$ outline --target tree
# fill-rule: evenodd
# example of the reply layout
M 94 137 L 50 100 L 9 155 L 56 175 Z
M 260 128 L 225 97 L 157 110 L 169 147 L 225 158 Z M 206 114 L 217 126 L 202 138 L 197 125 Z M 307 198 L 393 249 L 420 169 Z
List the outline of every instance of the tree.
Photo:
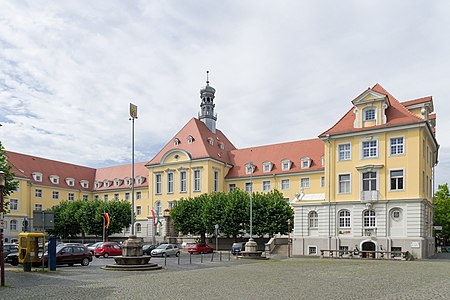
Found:
M 6 197 L 10 195 L 13 191 L 15 191 L 18 186 L 18 181 L 14 180 L 15 174 L 11 172 L 11 170 L 12 166 L 7 164 L 7 157 L 1 142 L 0 140 L 0 171 L 3 171 L 6 175 L 6 179 L 5 186 L 3 190 L 3 196 Z M 5 201 L 4 202 L 4 211 L 7 212 L 9 211 L 9 203 Z
M 442 240 L 447 244 L 449 243 L 450 239 L 450 193 L 449 188 L 447 183 L 438 186 L 438 189 L 435 194 L 435 213 L 434 224 L 442 226 L 442 231 L 436 231 L 436 237 Z
M 241 190 L 237 189 L 236 190 L 228 192 L 227 196 L 228 200 L 227 204 L 223 209 L 225 213 L 223 223 L 220 232 L 227 236 L 232 236 L 235 240 L 240 233 L 242 235 L 245 230 L 245 226 L 249 221 L 249 194 Z
M 76 201 L 63 201 L 58 205 L 53 206 L 51 209 L 55 214 L 55 228 L 52 230 L 48 230 L 50 234 L 66 239 L 80 235 L 84 238 L 86 234 L 100 236 L 103 234 L 103 224 L 102 213 L 107 212 L 110 216 L 110 225 L 106 232 L 106 236 L 116 233 L 120 233 L 125 228 L 129 227 L 131 220 L 131 206 L 129 202 L 125 201 L 111 201 L 107 202 L 99 201 L 86 201 L 78 200 Z
M 197 234 L 201 236 L 201 241 L 204 242 L 205 238 L 206 228 L 204 222 L 204 208 L 205 204 L 208 200 L 208 194 L 203 194 L 199 196 L 192 198 L 182 199 L 178 201 L 176 206 L 171 209 L 170 215 L 174 223 L 175 230 L 184 234 Z

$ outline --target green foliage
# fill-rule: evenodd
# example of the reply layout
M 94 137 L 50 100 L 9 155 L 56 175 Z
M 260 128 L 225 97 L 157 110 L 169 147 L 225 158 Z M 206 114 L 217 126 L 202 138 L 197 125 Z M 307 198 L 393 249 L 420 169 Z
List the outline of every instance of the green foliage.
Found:
M 436 236 L 447 244 L 449 244 L 450 240 L 450 195 L 449 188 L 447 183 L 438 186 L 438 189 L 435 194 L 435 215 L 434 224 L 442 226 L 442 231 L 436 231 Z
M 106 232 L 106 236 L 116 233 L 122 232 L 123 228 L 129 227 L 131 223 L 131 206 L 129 202 L 125 201 L 111 201 L 107 202 L 99 201 L 86 201 L 78 200 L 76 201 L 63 201 L 58 205 L 52 207 L 51 210 L 55 212 L 55 228 L 52 230 L 48 230 L 50 234 L 61 237 L 65 239 L 79 235 L 92 235 L 101 236 L 103 233 L 103 222 L 102 213 L 107 212 L 110 217 L 110 225 Z
M 171 217 L 174 222 L 175 230 L 185 234 L 200 234 L 203 241 L 205 233 L 214 234 L 215 224 L 219 224 L 219 230 L 222 235 L 236 237 L 244 231 L 249 233 L 250 207 L 250 197 L 248 193 L 238 190 L 226 193 L 218 193 L 204 194 L 198 197 L 185 199 L 181 199 L 171 211 Z M 293 212 L 289 205 L 284 199 L 282 193 L 274 191 L 266 194 L 258 193 L 253 194 L 253 233 L 262 236 L 267 234 L 272 235 L 279 233 L 285 234 L 288 230 L 287 219 L 293 220 Z
M 1 142 L 0 140 L 0 171 L 1 171 L 5 172 L 6 176 L 6 180 L 4 189 L 3 190 L 3 196 L 6 197 L 10 195 L 18 186 L 18 181 L 14 180 L 14 178 L 15 174 L 11 172 L 11 170 L 12 166 L 8 165 L 7 160 L 6 152 L 5 152 Z M 4 201 L 4 211 L 8 213 L 9 203 L 7 201 Z

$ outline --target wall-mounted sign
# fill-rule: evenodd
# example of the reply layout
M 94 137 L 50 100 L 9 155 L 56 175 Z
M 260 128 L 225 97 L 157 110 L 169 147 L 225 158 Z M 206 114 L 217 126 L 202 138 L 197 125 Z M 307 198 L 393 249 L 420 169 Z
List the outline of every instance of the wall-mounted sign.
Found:
M 414 242 L 411 242 L 411 248 L 420 248 L 420 242 L 416 241 L 412 241 Z

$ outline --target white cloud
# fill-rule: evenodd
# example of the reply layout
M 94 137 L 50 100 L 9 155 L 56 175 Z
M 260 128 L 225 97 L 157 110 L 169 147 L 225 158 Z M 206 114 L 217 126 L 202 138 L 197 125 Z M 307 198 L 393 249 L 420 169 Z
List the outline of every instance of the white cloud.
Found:
M 130 161 L 131 124 L 128 118 L 128 103 L 133 102 L 139 106 L 139 118 L 136 122 L 136 145 L 138 160 L 149 160 L 199 109 L 199 89 L 204 83 L 206 69 L 211 71 L 211 83 L 216 89 L 216 108 L 218 115 L 218 125 L 238 148 L 314 137 L 333 125 L 350 107 L 350 100 L 369 86 L 380 83 L 401 101 L 433 94 L 438 118 L 438 139 L 445 150 L 450 140 L 444 134 L 450 127 L 444 116 L 450 112 L 445 102 L 449 97 L 447 72 L 450 62 L 447 58 L 450 49 L 447 35 L 450 25 L 448 17 L 450 6 L 446 1 L 423 2 L 419 1 L 394 2 L 388 1 L 323 1 L 319 2 L 289 1 L 188 1 L 0 1 L 0 123 L 0 138 L 7 149 L 92 166 L 99 166 Z M 448 181 L 450 174 L 447 167 L 437 167 L 438 182 Z M 441 164 L 449 160 L 449 151 L 441 151 Z

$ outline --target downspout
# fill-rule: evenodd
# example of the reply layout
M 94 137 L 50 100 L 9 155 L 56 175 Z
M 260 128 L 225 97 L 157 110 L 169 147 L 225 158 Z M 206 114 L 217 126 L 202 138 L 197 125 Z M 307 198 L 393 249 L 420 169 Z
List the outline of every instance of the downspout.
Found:
M 328 151 L 327 158 L 328 164 L 327 162 L 328 168 L 328 177 L 327 181 L 328 189 L 328 249 L 331 250 L 331 200 L 330 202 L 331 194 L 331 170 L 330 157 L 331 153 L 330 149 L 331 147 L 330 136 L 328 133 L 326 136 L 326 140 L 328 144 Z

